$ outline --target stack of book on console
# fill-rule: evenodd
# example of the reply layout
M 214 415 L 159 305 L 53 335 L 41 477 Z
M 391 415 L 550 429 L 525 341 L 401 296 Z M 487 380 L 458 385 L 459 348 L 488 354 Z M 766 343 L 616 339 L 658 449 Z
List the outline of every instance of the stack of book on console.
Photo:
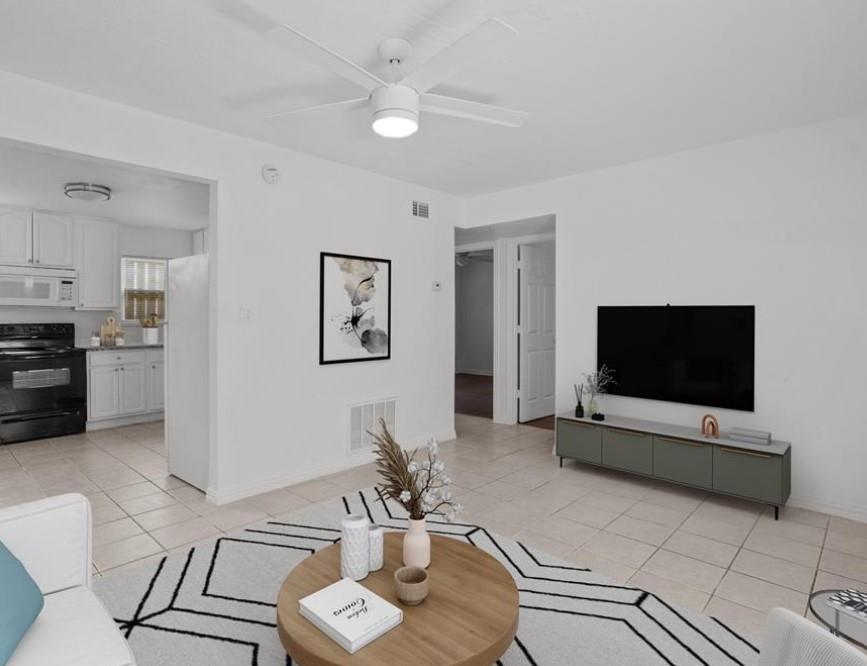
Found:
M 345 578 L 301 599 L 299 603 L 299 613 L 347 651 L 353 653 L 401 623 L 403 618 L 401 610 L 351 579 Z
M 771 433 L 764 431 L 739 428 L 732 428 L 728 435 L 728 439 L 750 444 L 763 445 L 768 446 L 771 442 Z

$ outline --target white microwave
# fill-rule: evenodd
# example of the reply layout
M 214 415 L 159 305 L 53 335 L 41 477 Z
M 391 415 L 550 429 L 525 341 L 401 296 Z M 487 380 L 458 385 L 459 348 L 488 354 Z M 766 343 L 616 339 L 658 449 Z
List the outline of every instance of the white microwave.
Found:
M 78 280 L 76 271 L 69 269 L 58 269 L 6 266 L 0 266 L 0 305 L 19 306 L 37 306 L 74 307 L 77 300 Z

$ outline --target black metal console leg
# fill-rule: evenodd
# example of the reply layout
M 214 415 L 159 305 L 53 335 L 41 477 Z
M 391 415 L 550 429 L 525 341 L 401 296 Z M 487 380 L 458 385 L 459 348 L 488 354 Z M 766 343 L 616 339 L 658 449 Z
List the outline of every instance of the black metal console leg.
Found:
M 561 469 L 563 466 L 563 457 L 561 456 L 559 460 L 559 465 Z
M 774 508 L 775 521 L 779 519 L 779 506 L 775 505 Z

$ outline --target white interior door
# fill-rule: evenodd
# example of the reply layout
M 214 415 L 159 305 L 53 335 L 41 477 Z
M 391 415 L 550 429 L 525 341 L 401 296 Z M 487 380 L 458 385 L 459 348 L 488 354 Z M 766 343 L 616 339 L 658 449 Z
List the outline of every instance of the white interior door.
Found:
M 520 246 L 519 309 L 519 422 L 525 422 L 554 414 L 555 362 L 555 265 L 554 242 L 544 244 Z
M 168 261 L 167 317 L 165 327 L 166 419 L 166 433 L 169 473 L 206 492 L 208 487 L 210 458 L 209 419 L 209 338 L 208 255 L 197 255 Z

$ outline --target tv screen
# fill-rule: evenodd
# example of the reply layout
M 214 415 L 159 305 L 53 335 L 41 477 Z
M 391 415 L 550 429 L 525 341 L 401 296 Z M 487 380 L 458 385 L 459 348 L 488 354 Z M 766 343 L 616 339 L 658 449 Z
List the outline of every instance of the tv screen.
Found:
M 755 306 L 600 306 L 598 310 L 597 367 L 605 365 L 614 370 L 615 385 L 609 387 L 609 394 L 748 411 L 754 410 L 754 344 Z

